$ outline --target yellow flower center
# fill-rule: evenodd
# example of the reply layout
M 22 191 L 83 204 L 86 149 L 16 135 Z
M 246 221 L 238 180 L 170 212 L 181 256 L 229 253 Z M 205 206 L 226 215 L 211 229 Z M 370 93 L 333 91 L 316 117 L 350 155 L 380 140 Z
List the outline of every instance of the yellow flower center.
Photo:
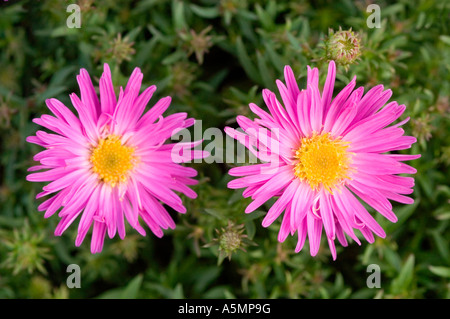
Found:
M 102 181 L 109 184 L 113 187 L 120 182 L 124 182 L 127 180 L 128 172 L 134 167 L 136 160 L 133 155 L 134 151 L 134 148 L 122 145 L 120 138 L 114 135 L 110 135 L 104 139 L 101 139 L 96 147 L 92 151 L 90 159 L 93 166 L 93 171 L 97 173 Z
M 347 173 L 349 169 L 349 161 L 350 153 L 346 151 L 348 147 L 347 143 L 339 139 L 332 139 L 329 133 L 318 135 L 315 132 L 312 137 L 306 138 L 302 138 L 300 148 L 296 151 L 294 157 L 299 160 L 295 165 L 294 170 L 294 174 L 303 181 L 307 181 L 313 190 L 317 190 L 321 185 L 331 193 L 333 188 L 341 183 L 348 178 Z

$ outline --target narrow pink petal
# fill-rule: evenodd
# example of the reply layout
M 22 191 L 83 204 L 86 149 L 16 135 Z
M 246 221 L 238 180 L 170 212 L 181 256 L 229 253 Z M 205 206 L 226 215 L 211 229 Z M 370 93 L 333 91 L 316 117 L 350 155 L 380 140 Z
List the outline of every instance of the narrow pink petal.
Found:
M 309 185 L 303 182 L 296 178 L 293 182 L 296 186 L 295 194 L 293 196 L 291 206 L 291 218 L 290 216 L 291 225 L 290 223 L 291 230 L 295 230 L 299 227 L 306 215 L 310 210 L 313 202 L 313 198 L 314 194 Z
M 378 85 L 368 91 L 364 98 L 361 101 L 358 107 L 359 109 L 358 117 L 355 119 L 358 121 L 363 119 L 375 113 L 389 100 L 392 95 L 392 91 L 388 90 L 381 92 L 383 89 L 383 85 Z
M 348 83 L 346 87 L 338 93 L 338 94 L 332 101 L 326 116 L 323 121 L 324 125 L 323 130 L 325 132 L 329 132 L 339 113 L 340 108 L 344 103 L 353 90 L 356 84 L 356 77 L 354 77 L 350 83 Z
M 266 168 L 270 167 L 270 163 L 263 163 L 261 164 L 256 164 L 252 165 L 240 166 L 232 168 L 228 171 L 228 174 L 232 176 L 244 176 L 248 175 L 261 174 L 264 170 Z
M 81 98 L 82 103 L 86 106 L 86 110 L 89 117 L 92 121 L 96 121 L 101 111 L 100 103 L 90 77 L 86 69 L 81 69 L 79 75 L 77 75 L 77 80 L 80 88 Z
M 77 111 L 79 115 L 86 137 L 89 138 L 92 143 L 98 140 L 98 133 L 96 124 L 97 118 L 88 112 L 89 108 L 82 102 L 75 93 L 69 94 L 73 105 Z M 64 135 L 68 136 L 67 134 Z
M 349 211 L 348 207 L 345 207 L 345 205 L 340 198 L 341 194 L 335 194 L 329 198 L 332 200 L 330 202 L 337 219 L 338 223 L 342 228 L 345 232 L 347 234 L 356 242 L 360 245 L 362 244 L 360 242 L 353 230 L 354 225 L 353 220 L 353 215 Z
M 58 167 L 47 171 L 35 173 L 30 174 L 26 176 L 26 180 L 32 182 L 43 182 L 54 181 L 65 176 L 72 171 L 63 167 Z
M 136 126 L 137 130 L 144 126 L 146 126 L 153 123 L 166 111 L 169 106 L 171 102 L 171 97 L 167 97 L 161 98 L 152 108 L 141 117 Z
M 55 229 L 54 234 L 56 236 L 61 236 L 64 232 L 69 227 L 82 211 L 80 208 L 79 210 L 75 211 L 74 211 L 70 214 L 63 216 Z
M 336 66 L 334 61 L 330 61 L 328 67 L 328 71 L 327 76 L 322 94 L 322 98 L 323 112 L 325 118 L 330 107 L 333 94 L 336 72 Z
M 43 187 L 43 190 L 51 192 L 55 192 L 69 186 L 79 179 L 82 178 L 88 174 L 85 170 L 81 169 L 71 171 Z M 33 175 L 32 173 L 28 176 Z M 38 174 L 40 173 L 36 173 L 34 174 Z
M 92 193 L 93 185 L 89 184 L 84 186 L 79 190 L 78 195 L 80 196 L 73 197 L 65 204 L 64 205 L 63 209 L 59 212 L 58 216 L 62 217 L 67 216 L 73 215 L 74 213 L 78 213 L 84 208 Z
M 146 106 L 152 97 L 157 88 L 155 87 L 157 86 L 153 85 L 144 90 L 144 91 L 135 101 L 134 110 L 131 114 L 132 116 L 130 121 L 130 125 L 133 126 L 136 124 L 139 118 L 142 114 L 144 111 Z
M 334 242 L 334 239 L 332 239 L 328 237 L 327 239 L 330 250 L 330 251 L 332 255 L 333 260 L 336 260 L 337 256 L 336 249 Z
M 338 240 L 342 246 L 347 247 L 348 245 L 348 243 L 344 233 L 344 231 L 340 224 L 338 222 L 336 225 L 336 236 L 338 239 Z
M 175 223 L 172 218 L 162 204 L 149 194 L 142 197 L 143 205 L 145 210 L 158 224 L 160 226 L 165 229 L 170 228 L 175 229 Z
M 302 250 L 306 240 L 307 234 L 307 221 L 305 218 L 300 225 L 297 232 L 298 232 L 298 239 L 297 244 L 295 250 L 296 253 L 300 252 Z
M 294 180 L 287 186 L 283 193 L 278 199 L 272 206 L 269 210 L 262 222 L 262 227 L 267 227 L 271 225 L 278 217 L 286 207 L 291 202 L 297 188 L 298 184 Z
M 117 103 L 111 76 L 111 72 L 108 64 L 106 62 L 104 65 L 104 71 L 100 79 L 99 85 L 100 95 L 101 109 L 102 113 L 113 114 L 115 108 Z
M 78 226 L 78 232 L 85 233 L 89 228 L 92 222 L 94 214 L 98 211 L 98 208 L 103 206 L 109 204 L 109 202 L 104 202 L 100 201 L 100 192 L 104 191 L 105 186 L 96 186 L 93 190 L 89 198 L 85 207 Z M 82 238 L 79 239 L 82 241 Z
M 289 91 L 292 96 L 292 101 L 296 101 L 298 96 L 300 92 L 296 79 L 292 70 L 290 66 L 286 65 L 284 69 L 284 73 L 286 85 Z
M 268 113 L 260 108 L 260 107 L 253 103 L 250 103 L 249 106 L 250 110 L 257 115 L 263 120 L 265 120 L 275 124 L 275 120 L 274 120 L 273 116 Z
M 392 212 L 392 206 L 385 196 L 378 190 L 373 188 L 369 188 L 355 181 L 353 181 L 349 187 L 350 189 L 364 201 L 380 213 L 390 221 L 395 222 L 398 220 L 396 215 Z
M 308 237 L 310 245 L 310 255 L 314 257 L 315 256 L 316 256 L 319 250 L 322 231 L 322 223 L 321 219 L 318 219 L 312 212 L 308 212 L 306 216 L 308 233 Z
M 328 191 L 324 190 L 322 190 L 319 196 L 320 213 L 322 218 L 322 220 L 326 234 L 328 238 L 329 239 L 334 240 L 336 235 L 335 220 L 334 215 L 332 210 L 328 193 Z
M 140 215 L 151 230 L 156 236 L 160 238 L 163 236 L 163 232 L 159 225 L 154 221 L 148 212 L 144 211 L 142 211 Z
M 124 96 L 117 104 L 113 114 L 113 123 L 117 123 L 114 125 L 112 130 L 114 134 L 122 135 L 128 128 L 131 122 L 136 111 L 135 106 L 135 101 L 139 94 L 143 76 L 139 68 L 135 68 L 131 76 L 130 77 L 124 92 Z
M 371 244 L 375 242 L 375 239 L 371 230 L 367 227 L 364 227 L 360 229 L 360 230 L 367 242 L 371 243 Z
M 282 99 L 284 105 L 286 109 L 289 121 L 292 125 L 294 127 L 298 130 L 297 118 L 296 105 L 296 101 L 290 93 L 287 88 L 281 81 L 277 80 L 276 83 Z
M 414 203 L 414 199 L 407 196 L 400 195 L 396 193 L 389 191 L 385 190 L 381 190 L 379 191 L 387 197 L 387 198 L 395 201 L 400 203 L 407 204 L 412 204 Z
M 345 135 L 346 135 L 348 139 L 353 139 L 356 137 L 370 134 L 383 128 L 395 121 L 403 113 L 405 109 L 405 105 L 400 105 L 396 102 L 392 102 L 387 105 L 379 112 L 372 115 L 354 124 Z
M 346 105 L 342 110 L 336 120 L 331 129 L 331 132 L 334 136 L 339 137 L 348 127 L 351 123 L 355 117 L 357 113 L 357 106 L 356 108 L 357 100 L 357 95 L 351 95 L 353 96 L 349 98 L 348 105 L 346 102 Z M 358 91 L 353 91 L 356 92 Z
M 94 221 L 93 232 L 92 230 L 91 248 L 91 252 L 92 254 L 99 253 L 103 250 L 104 240 L 106 232 L 106 224 L 103 222 Z
M 58 100 L 53 98 L 52 99 L 48 99 L 47 98 L 46 103 L 49 109 L 60 119 L 64 121 L 70 126 L 75 129 L 79 131 L 81 130 L 81 124 L 78 118 L 62 103 Z
M 384 238 L 386 235 L 383 229 L 367 211 L 364 207 L 356 198 L 353 194 L 352 194 L 344 187 L 342 190 L 342 194 L 340 197 L 350 210 L 352 209 L 356 217 L 366 226 L 372 231 L 380 237 Z
M 308 136 L 312 133 L 312 131 L 309 118 L 309 109 L 308 104 L 307 91 L 303 90 L 298 94 L 296 102 L 298 119 L 297 117 L 299 129 L 303 137 Z
M 320 132 L 321 130 L 322 123 L 323 119 L 323 110 L 322 101 L 320 95 L 318 84 L 317 85 L 311 85 L 308 87 L 308 91 L 310 91 L 310 117 L 311 129 L 315 132 Z
M 291 209 L 289 205 L 286 207 L 286 211 L 283 217 L 277 238 L 279 242 L 284 242 L 290 232 L 290 223 Z
M 353 179 L 369 187 L 372 187 L 378 189 L 392 191 L 402 194 L 408 194 L 412 193 L 412 189 L 409 188 L 412 186 L 407 185 L 403 185 L 395 182 L 395 180 L 388 180 L 393 178 L 385 175 L 369 175 L 362 172 L 357 172 L 359 173 L 353 175 Z

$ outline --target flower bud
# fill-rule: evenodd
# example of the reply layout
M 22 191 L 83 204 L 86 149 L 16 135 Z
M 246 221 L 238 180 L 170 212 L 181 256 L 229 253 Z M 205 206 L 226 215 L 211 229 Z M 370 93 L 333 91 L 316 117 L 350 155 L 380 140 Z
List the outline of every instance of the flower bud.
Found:
M 333 31 L 335 30 L 329 29 L 329 34 L 325 41 L 326 59 L 329 60 L 334 60 L 338 64 L 343 66 L 347 70 L 350 64 L 355 64 L 359 58 L 361 54 L 361 40 L 359 34 L 351 30 L 342 30 L 340 27 L 338 32 Z

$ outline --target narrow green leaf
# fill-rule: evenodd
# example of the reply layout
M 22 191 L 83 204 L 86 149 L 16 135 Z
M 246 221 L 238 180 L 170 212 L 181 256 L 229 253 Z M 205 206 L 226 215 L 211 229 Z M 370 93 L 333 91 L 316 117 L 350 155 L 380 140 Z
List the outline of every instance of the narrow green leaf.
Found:
M 441 277 L 448 278 L 450 278 L 450 267 L 436 266 L 429 266 L 429 269 L 432 273 Z
M 249 239 L 253 239 L 256 233 L 256 227 L 254 222 L 252 221 L 247 221 L 245 224 L 246 232 Z
M 265 87 L 269 89 L 273 89 L 274 83 L 273 79 L 273 75 L 271 71 L 268 67 L 265 60 L 264 56 L 258 51 L 256 51 L 257 62 L 259 70 L 260 76 L 261 74 L 262 81 Z
M 281 57 L 275 50 L 273 47 L 273 43 L 269 42 L 270 41 L 265 41 L 264 44 L 267 54 L 276 70 L 283 70 L 285 65 L 285 64 Z
M 173 294 L 172 299 L 184 299 L 184 296 L 183 287 L 181 283 L 178 283 L 173 291 Z
M 138 295 L 142 282 L 143 278 L 142 274 L 139 274 L 128 283 L 128 284 L 122 292 L 120 296 L 120 298 L 125 299 L 136 299 Z
M 187 24 L 185 20 L 184 11 L 184 4 L 183 2 L 178 0 L 174 0 L 172 4 L 172 13 L 174 26 L 175 30 L 178 30 L 187 29 Z
M 450 45 L 450 36 L 444 35 L 440 35 L 439 38 L 442 42 L 448 45 Z
M 210 215 L 219 219 L 224 219 L 224 218 L 223 214 L 218 211 L 214 209 L 210 209 L 208 208 L 203 210 L 205 211 L 205 212 Z
M 407 259 L 402 268 L 398 276 L 392 281 L 391 288 L 391 293 L 396 294 L 400 294 L 400 293 L 408 291 L 412 282 L 412 281 L 414 274 L 414 268 L 415 260 L 414 255 L 410 255 Z
M 203 18 L 212 19 L 218 17 L 220 14 L 218 7 L 208 7 L 210 8 L 203 7 L 193 4 L 191 4 L 190 7 L 193 12 L 197 15 Z
M 186 53 L 180 50 L 178 50 L 171 54 L 170 54 L 163 59 L 161 63 L 164 65 L 170 65 L 180 60 L 186 56 Z
M 437 250 L 443 259 L 447 261 L 450 259 L 450 255 L 449 248 L 448 240 L 445 240 L 443 236 L 436 230 L 432 230 L 434 231 L 430 231 L 430 232 L 435 244 L 436 244 Z
M 252 62 L 246 50 L 243 42 L 241 37 L 236 38 L 236 46 L 238 58 L 242 66 L 246 72 L 249 77 L 254 81 L 260 83 L 260 79 L 258 71 Z
M 265 29 L 269 31 L 274 29 L 274 23 L 271 16 L 258 4 L 256 4 L 255 7 L 256 14 L 258 15 L 259 20 L 263 27 Z

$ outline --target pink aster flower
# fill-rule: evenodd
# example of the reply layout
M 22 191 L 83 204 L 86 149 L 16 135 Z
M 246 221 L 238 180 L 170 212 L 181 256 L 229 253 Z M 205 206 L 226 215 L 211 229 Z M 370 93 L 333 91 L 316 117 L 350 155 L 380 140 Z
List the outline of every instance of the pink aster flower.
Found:
M 46 104 L 55 116 L 44 115 L 32 121 L 55 133 L 38 130 L 35 136 L 27 137 L 28 142 L 38 144 L 46 149 L 34 156 L 34 161 L 39 161 L 40 165 L 31 167 L 29 171 L 46 170 L 27 175 L 27 180 L 33 182 L 49 182 L 36 197 L 51 196 L 37 208 L 45 212 L 44 217 L 48 218 L 58 211 L 61 219 L 55 230 L 55 235 L 59 236 L 80 216 L 75 244 L 80 246 L 92 225 L 91 253 L 96 253 L 102 250 L 106 232 L 111 239 L 117 233 L 122 240 L 125 236 L 124 217 L 131 226 L 142 235 L 147 234 L 138 221 L 142 219 L 157 237 L 163 236 L 163 229 L 175 228 L 175 224 L 163 203 L 180 213 L 187 212 L 177 191 L 191 198 L 196 198 L 196 193 L 188 187 L 198 182 L 191 178 L 197 175 L 196 170 L 179 164 L 195 158 L 202 158 L 207 154 L 191 149 L 201 142 L 183 143 L 164 143 L 175 133 L 194 124 L 194 119 L 188 118 L 186 113 L 178 113 L 163 117 L 171 101 L 170 97 L 161 98 L 148 112 L 143 111 L 157 88 L 152 85 L 139 94 L 143 75 L 138 67 L 134 70 L 125 89 L 121 88 L 117 99 L 112 82 L 110 68 L 106 63 L 99 84 L 100 100 L 97 95 L 88 72 L 82 68 L 77 78 L 81 94 L 81 100 L 74 92 L 69 96 L 78 116 L 57 99 L 47 99 Z M 175 145 L 177 150 L 177 161 L 173 160 Z
M 318 70 L 308 67 L 306 90 L 300 90 L 290 66 L 285 67 L 285 84 L 276 80 L 282 102 L 278 100 L 275 94 L 267 89 L 263 90 L 263 98 L 269 113 L 252 103 L 249 108 L 258 116 L 253 121 L 243 116 L 237 116 L 237 122 L 244 132 L 227 127 L 226 133 L 244 145 L 264 163 L 235 167 L 229 171 L 229 175 L 241 177 L 230 181 L 227 187 L 235 189 L 246 188 L 242 195 L 253 199 L 246 209 L 246 213 L 252 212 L 273 197 L 278 197 L 261 222 L 264 227 L 268 227 L 283 213 L 278 239 L 281 243 L 291 234 L 298 233 L 297 253 L 302 249 L 308 236 L 311 256 L 315 256 L 319 249 L 323 227 L 332 256 L 336 258 L 335 239 L 347 247 L 346 235 L 361 244 L 354 230 L 359 230 L 367 241 L 373 243 L 375 235 L 384 238 L 385 232 L 359 200 L 363 201 L 392 222 L 397 222 L 390 200 L 407 204 L 413 203 L 413 199 L 406 195 L 413 193 L 414 179 L 397 174 L 414 174 L 417 170 L 401 161 L 417 159 L 421 155 L 404 155 L 395 151 L 409 149 L 417 138 L 405 136 L 402 127 L 410 118 L 390 126 L 405 111 L 405 106 L 394 102 L 387 103 L 393 92 L 384 89 L 382 85 L 375 86 L 365 94 L 362 86 L 354 90 L 356 77 L 333 99 L 333 94 L 336 70 L 335 63 L 331 61 L 328 68 L 328 73 L 322 93 L 320 92 Z

